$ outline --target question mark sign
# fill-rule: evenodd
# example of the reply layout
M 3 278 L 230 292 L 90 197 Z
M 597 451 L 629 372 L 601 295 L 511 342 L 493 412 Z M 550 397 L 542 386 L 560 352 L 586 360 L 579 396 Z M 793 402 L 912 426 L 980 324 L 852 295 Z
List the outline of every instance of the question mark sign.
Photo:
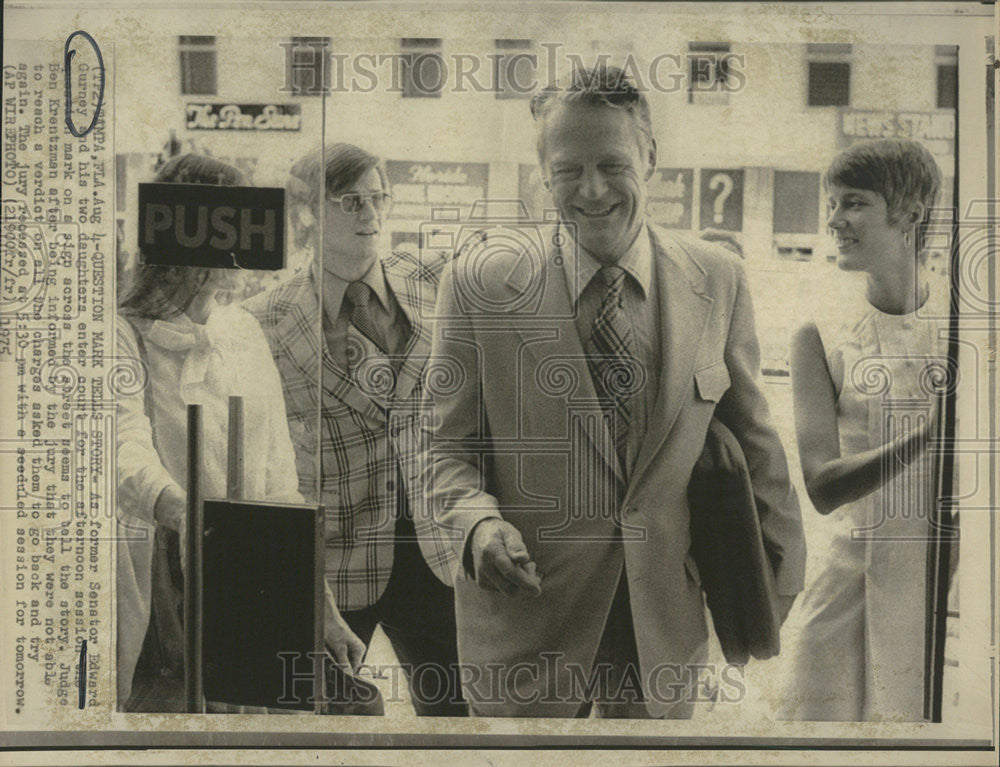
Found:
M 716 197 L 713 204 L 713 219 L 715 223 L 720 224 L 725 220 L 723 214 L 724 206 L 730 195 L 734 186 L 732 178 L 728 174 L 719 173 L 712 176 L 709 182 L 709 189 L 714 190 L 721 187 L 721 191 Z

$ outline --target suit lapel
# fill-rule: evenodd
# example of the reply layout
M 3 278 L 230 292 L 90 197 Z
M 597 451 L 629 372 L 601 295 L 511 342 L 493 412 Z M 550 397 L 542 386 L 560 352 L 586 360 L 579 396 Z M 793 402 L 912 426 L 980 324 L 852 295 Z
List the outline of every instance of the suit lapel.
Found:
M 320 307 L 316 293 L 316 283 L 306 274 L 296 278 L 297 283 L 290 283 L 287 297 L 279 299 L 275 307 L 280 313 L 275 334 L 283 351 L 297 371 L 312 384 L 318 385 L 320 358 L 323 365 L 322 377 L 325 394 L 336 398 L 345 404 L 369 417 L 385 420 L 385 411 L 358 387 L 346 371 L 339 368 L 333 361 L 319 327 Z
M 277 315 L 273 336 L 277 343 L 277 351 L 281 352 L 300 376 L 313 385 L 318 385 L 319 374 L 318 361 L 325 348 L 316 324 L 317 301 L 314 292 L 314 285 L 306 273 L 295 278 L 283 288 L 278 288 L 271 309 Z
M 663 242 L 655 231 L 652 240 L 661 321 L 661 367 L 664 371 L 660 381 L 656 403 L 637 457 L 631 480 L 633 484 L 638 481 L 662 445 L 673 426 L 685 401 L 690 397 L 690 384 L 698 349 L 708 320 L 713 299 L 703 291 L 704 273 L 686 250 L 676 241 Z
M 553 251 L 542 263 L 525 256 L 510 274 L 507 283 L 519 299 L 524 299 L 526 308 L 522 310 L 526 319 L 537 317 L 538 321 L 526 324 L 515 320 L 514 325 L 523 345 L 524 354 L 533 358 L 535 363 L 548 369 L 539 370 L 536 380 L 562 380 L 567 372 L 576 385 L 563 392 L 564 387 L 555 387 L 564 398 L 567 408 L 580 414 L 579 423 L 602 458 L 612 469 L 619 480 L 623 479 L 615 445 L 601 412 L 586 356 L 575 320 L 575 312 L 566 283 L 566 276 L 561 254 Z M 531 300 L 532 291 L 541 291 L 537 301 Z M 552 391 L 546 391 L 546 396 L 553 396 Z M 588 411 L 591 417 L 583 416 Z

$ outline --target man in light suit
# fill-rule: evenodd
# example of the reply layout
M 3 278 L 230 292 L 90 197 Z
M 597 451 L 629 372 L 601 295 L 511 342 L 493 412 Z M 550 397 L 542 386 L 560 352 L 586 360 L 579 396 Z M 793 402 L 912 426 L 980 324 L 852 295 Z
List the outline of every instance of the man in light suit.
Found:
M 300 243 L 323 251 L 313 266 L 272 291 L 251 299 L 248 307 L 261 323 L 280 373 L 302 496 L 325 505 L 326 645 L 343 673 L 356 670 L 377 625 L 383 628 L 410 683 L 411 699 L 419 715 L 465 715 L 466 709 L 457 680 L 452 576 L 454 551 L 436 532 L 423 501 L 420 463 L 426 447 L 420 414 L 423 398 L 423 375 L 432 337 L 423 317 L 431 316 L 443 259 L 423 264 L 406 251 L 384 252 L 380 239 L 390 197 L 384 172 L 376 157 L 352 144 L 334 144 L 304 157 L 292 169 L 288 190 L 294 230 Z M 318 445 L 320 452 L 320 494 L 316 482 Z
M 656 152 L 646 99 L 618 68 L 577 71 L 567 89 L 548 87 L 532 100 L 543 177 L 561 216 L 555 232 L 540 231 L 538 250 L 509 248 L 510 238 L 487 240 L 446 268 L 439 295 L 431 365 L 461 372 L 462 384 L 432 389 L 433 441 L 427 476 L 427 495 L 439 525 L 454 537 L 464 568 L 455 583 L 459 646 L 466 696 L 479 716 L 586 716 L 595 702 L 600 716 L 690 718 L 699 664 L 706 660 L 708 631 L 697 566 L 691 555 L 687 485 L 714 413 L 736 436 L 747 458 L 755 493 L 771 511 L 761 523 L 785 614 L 804 583 L 804 542 L 797 499 L 789 482 L 787 463 L 758 382 L 759 353 L 747 284 L 739 261 L 721 248 L 671 234 L 645 221 L 646 186 L 655 168 Z

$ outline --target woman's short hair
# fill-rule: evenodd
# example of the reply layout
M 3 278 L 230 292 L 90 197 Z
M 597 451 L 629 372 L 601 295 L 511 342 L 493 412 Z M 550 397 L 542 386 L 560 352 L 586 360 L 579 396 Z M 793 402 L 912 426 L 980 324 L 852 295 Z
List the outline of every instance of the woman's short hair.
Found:
M 924 218 L 917 226 L 921 236 L 941 188 L 941 173 L 932 155 L 921 143 L 909 139 L 892 138 L 857 142 L 837 155 L 823 177 L 824 188 L 828 189 L 834 185 L 868 190 L 880 194 L 886 201 L 890 220 L 897 221 L 912 203 L 919 202 L 925 206 Z
M 211 274 L 209 268 L 154 265 L 138 263 L 130 281 L 119 301 L 119 309 L 127 316 L 155 319 L 166 319 L 184 312 L 195 298 Z M 246 176 L 237 168 L 210 157 L 190 153 L 172 158 L 160 170 L 153 181 L 160 183 L 181 183 L 226 186 L 241 186 L 249 184 Z
M 385 192 L 390 192 L 387 177 L 378 157 L 355 145 L 344 143 L 336 143 L 321 149 L 314 150 L 297 161 L 291 169 L 288 181 L 289 201 L 291 205 L 308 205 L 314 212 L 318 211 L 318 205 L 321 187 L 326 195 L 338 195 L 344 193 L 372 168 L 377 169 Z
M 652 122 L 648 100 L 643 92 L 635 86 L 625 69 L 612 65 L 602 64 L 593 67 L 575 67 L 567 85 L 552 84 L 538 91 L 530 101 L 531 113 L 538 126 L 537 147 L 539 158 L 544 161 L 545 124 L 547 119 L 557 108 L 575 104 L 621 110 L 631 116 L 639 132 L 649 142 L 653 141 Z

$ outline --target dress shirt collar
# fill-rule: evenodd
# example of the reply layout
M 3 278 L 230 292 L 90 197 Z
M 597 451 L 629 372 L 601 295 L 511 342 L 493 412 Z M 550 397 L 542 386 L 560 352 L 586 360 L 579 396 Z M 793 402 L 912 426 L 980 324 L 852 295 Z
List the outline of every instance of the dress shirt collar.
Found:
M 652 276 L 652 247 L 647 226 L 643 224 L 636 237 L 626 252 L 616 264 L 622 268 L 635 279 L 641 289 L 643 300 L 649 295 Z M 571 286 L 571 295 L 574 305 L 579 301 L 580 296 L 595 275 L 604 265 L 580 247 L 572 247 L 563 252 L 567 280 L 567 284 Z
M 328 270 L 324 270 L 322 277 L 324 299 L 323 308 L 332 321 L 336 319 L 339 314 L 349 283 Z M 371 267 L 359 281 L 368 285 L 384 310 L 389 313 L 391 307 L 388 287 L 383 272 L 381 258 L 376 258 Z M 315 279 L 317 267 L 314 263 L 313 272 Z

